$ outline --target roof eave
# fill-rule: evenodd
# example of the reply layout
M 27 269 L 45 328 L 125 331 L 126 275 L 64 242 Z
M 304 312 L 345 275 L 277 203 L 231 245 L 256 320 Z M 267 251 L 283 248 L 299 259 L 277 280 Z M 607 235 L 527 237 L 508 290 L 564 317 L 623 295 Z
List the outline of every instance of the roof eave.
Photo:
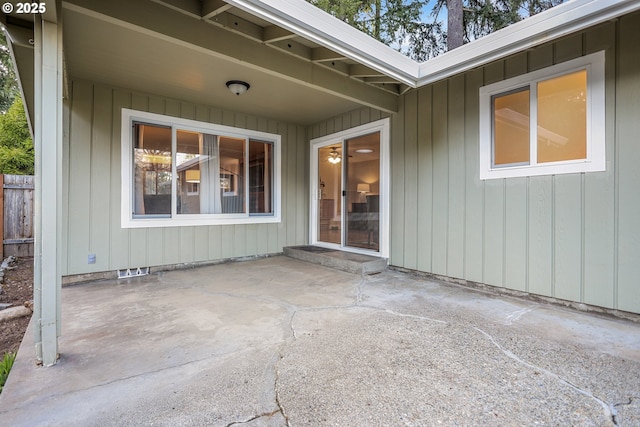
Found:
M 417 82 L 418 87 L 434 82 L 531 48 L 546 42 L 574 33 L 634 11 L 640 9 L 640 1 L 616 0 L 571 0 L 491 34 L 428 61 L 420 64 Z
M 228 3 L 310 40 L 412 87 L 416 86 L 419 64 L 399 52 L 367 35 L 303 0 L 296 1 L 290 0 L 224 0 Z
M 483 65 L 544 43 L 607 21 L 640 9 L 640 0 L 572 0 L 552 8 L 423 63 L 418 63 L 317 8 L 303 0 L 225 0 L 226 2 L 300 35 L 412 87 L 419 87 Z

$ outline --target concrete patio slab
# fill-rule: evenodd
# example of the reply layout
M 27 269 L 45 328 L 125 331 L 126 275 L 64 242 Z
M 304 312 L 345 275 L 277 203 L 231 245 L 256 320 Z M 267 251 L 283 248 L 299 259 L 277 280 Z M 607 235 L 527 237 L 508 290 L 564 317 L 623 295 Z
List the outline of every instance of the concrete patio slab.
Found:
M 371 276 L 356 275 L 283 257 L 277 257 L 164 273 L 126 280 L 93 282 L 63 289 L 63 330 L 60 364 L 50 368 L 36 367 L 30 330 L 0 400 L 0 425 L 43 426 L 201 425 L 205 426 L 415 425 L 640 425 L 640 324 L 468 289 L 394 271 Z

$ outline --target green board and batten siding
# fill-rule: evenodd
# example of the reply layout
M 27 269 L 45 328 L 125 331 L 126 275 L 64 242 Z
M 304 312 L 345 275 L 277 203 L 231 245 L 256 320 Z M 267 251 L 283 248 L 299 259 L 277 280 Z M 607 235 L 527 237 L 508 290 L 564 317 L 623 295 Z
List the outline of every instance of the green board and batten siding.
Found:
M 114 270 L 118 269 L 197 262 L 282 252 L 282 246 L 304 244 L 308 238 L 307 160 L 310 155 L 305 127 L 183 102 L 82 81 L 73 81 L 67 111 L 69 131 L 65 140 L 64 155 L 67 173 L 64 177 L 65 193 L 64 207 L 65 211 L 64 236 L 68 236 L 63 257 L 63 275 L 70 275 Z M 121 108 L 128 108 L 213 123 L 273 133 L 282 135 L 282 223 L 276 224 L 152 228 L 146 229 L 124 229 L 120 227 L 121 151 Z M 96 264 L 88 264 L 87 258 L 89 253 L 96 254 Z
M 308 184 L 309 140 L 391 116 L 391 184 L 390 265 L 614 309 L 640 313 L 640 120 L 640 31 L 640 14 L 637 13 L 404 94 L 397 114 L 389 115 L 366 107 L 305 127 L 74 80 L 68 112 L 69 130 L 65 148 L 65 178 L 65 244 L 63 268 L 65 275 L 115 270 L 122 268 L 194 262 L 281 252 L 283 246 L 308 243 Z M 137 229 L 120 229 L 120 111 L 122 107 L 282 134 L 282 224 Z M 479 181 L 478 90 L 481 86 L 601 50 L 606 50 L 606 106 L 607 172 Z M 96 264 L 87 264 L 87 254 L 96 253 Z
M 410 92 L 403 96 L 400 117 L 393 119 L 392 140 L 392 222 L 391 265 L 567 300 L 632 312 L 640 312 L 640 53 L 640 14 L 634 14 L 589 30 Z M 478 115 L 478 90 L 481 86 L 601 50 L 606 50 L 606 104 L 607 172 L 479 181 Z
M 390 265 L 591 305 L 640 313 L 640 51 L 640 14 L 634 14 L 487 65 L 407 93 L 401 99 L 399 112 L 392 116 L 391 143 L 391 236 Z M 601 50 L 606 50 L 606 104 L 607 171 L 602 173 L 575 174 L 480 181 L 479 176 L 479 87 Z M 380 118 L 379 113 L 364 109 L 311 127 L 311 137 L 319 137 Z

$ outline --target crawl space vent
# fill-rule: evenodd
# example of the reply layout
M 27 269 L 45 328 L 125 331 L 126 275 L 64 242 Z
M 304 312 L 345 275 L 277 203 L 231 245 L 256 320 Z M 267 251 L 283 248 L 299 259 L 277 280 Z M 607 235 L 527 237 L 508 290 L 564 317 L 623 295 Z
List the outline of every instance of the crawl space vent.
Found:
M 149 274 L 149 267 L 144 267 L 140 268 L 130 268 L 121 270 L 117 270 L 118 278 L 119 279 L 120 279 L 143 276 Z

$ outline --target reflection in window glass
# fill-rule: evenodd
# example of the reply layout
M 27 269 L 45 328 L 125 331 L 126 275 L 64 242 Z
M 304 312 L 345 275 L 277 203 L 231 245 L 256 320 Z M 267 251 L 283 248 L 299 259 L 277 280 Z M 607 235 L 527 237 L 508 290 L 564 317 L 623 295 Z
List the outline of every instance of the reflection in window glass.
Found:
M 200 184 L 200 171 L 199 164 L 201 157 L 202 133 L 180 130 L 176 130 L 177 146 L 176 157 L 177 179 L 177 191 L 178 195 L 177 206 L 177 213 L 192 214 L 196 214 L 200 213 L 200 206 L 199 195 L 193 191 L 193 186 Z
M 222 213 L 245 213 L 245 140 L 236 138 L 224 137 L 220 137 L 219 150 L 220 150 L 219 187 L 222 197 L 221 203 L 222 207 Z
M 171 170 L 172 166 L 171 151 L 171 128 L 146 124 L 134 123 L 134 137 L 135 141 L 134 148 L 134 215 L 171 215 Z
M 249 205 L 250 213 L 257 214 L 273 213 L 272 202 L 273 189 L 272 184 L 273 180 L 272 173 L 273 143 L 251 140 L 249 143 L 249 192 L 250 196 Z
M 500 166 L 522 164 L 528 164 L 530 160 L 530 93 L 529 89 L 525 89 L 493 97 L 494 142 L 493 165 Z
M 177 214 L 208 214 L 245 213 L 244 183 L 245 139 L 227 137 L 200 133 L 191 131 L 176 130 L 177 144 L 176 161 L 178 194 L 177 209 Z
M 542 163 L 569 160 L 586 159 L 586 116 L 587 72 L 584 70 L 574 73 L 539 82 L 537 87 L 538 93 L 538 119 L 537 138 L 538 162 Z
M 240 214 L 273 216 L 275 212 L 274 169 L 275 142 L 233 136 L 204 133 L 200 130 L 137 122 L 133 122 L 132 142 L 134 162 L 133 166 L 134 178 L 132 187 L 133 216 L 139 216 L 204 215 Z

